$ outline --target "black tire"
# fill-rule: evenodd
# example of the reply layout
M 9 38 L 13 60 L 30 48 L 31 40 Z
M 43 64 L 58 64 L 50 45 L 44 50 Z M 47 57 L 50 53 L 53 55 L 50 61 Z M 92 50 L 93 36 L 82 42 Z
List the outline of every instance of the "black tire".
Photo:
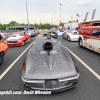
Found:
M 2 65 L 3 61 L 3 54 L 4 53 L 0 52 L 0 67 Z
M 66 38 L 68 41 L 68 36 Z
M 79 47 L 83 48 L 81 47 L 83 47 L 83 43 L 82 38 L 79 38 L 78 41 Z

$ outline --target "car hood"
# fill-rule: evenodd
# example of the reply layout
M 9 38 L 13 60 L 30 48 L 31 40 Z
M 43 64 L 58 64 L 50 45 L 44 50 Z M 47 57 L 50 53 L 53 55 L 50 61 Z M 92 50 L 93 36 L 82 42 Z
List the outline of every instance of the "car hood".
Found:
M 10 40 L 17 40 L 21 38 L 23 38 L 23 36 L 18 36 L 16 37 L 11 37 L 7 38 L 8 42 Z
M 65 47 L 59 42 L 55 43 L 55 41 L 53 45 L 53 49 L 50 53 L 50 56 L 47 55 L 47 51 L 44 51 L 42 47 L 42 42 L 43 41 L 38 41 L 41 42 L 41 43 L 35 43 L 33 47 L 32 46 L 27 56 L 26 61 L 26 70 L 24 71 L 22 71 L 22 77 L 28 79 L 53 79 L 64 78 L 71 77 L 77 75 L 77 74 L 74 64 L 70 55 L 66 48 L 67 47 Z M 42 37 L 41 39 L 43 39 Z

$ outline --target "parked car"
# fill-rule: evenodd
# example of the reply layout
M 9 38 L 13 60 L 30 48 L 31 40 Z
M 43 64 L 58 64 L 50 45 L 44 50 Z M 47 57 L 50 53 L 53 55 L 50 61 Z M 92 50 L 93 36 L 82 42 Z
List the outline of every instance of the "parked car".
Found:
M 12 35 L 8 38 L 5 40 L 5 44 L 6 42 L 8 46 L 22 46 L 26 44 L 28 42 L 30 42 L 30 37 L 28 33 L 23 31 L 21 31 L 17 32 L 12 33 Z
M 79 71 L 76 65 L 75 59 L 74 58 L 64 45 L 59 41 L 56 34 L 55 33 L 52 39 L 52 34 L 47 32 L 47 37 L 36 37 L 34 43 L 30 49 L 27 56 L 24 61 L 23 63 L 22 70 L 22 80 L 24 84 L 25 88 L 25 89 L 30 90 L 48 90 L 54 92 L 56 92 L 72 88 L 73 87 L 75 87 L 78 81 L 79 73 Z
M 30 30 L 29 29 L 28 34 L 32 37 L 36 36 L 36 34 L 35 30 Z
M 0 67 L 3 62 L 3 58 L 6 53 L 8 49 L 8 46 L 4 43 L 0 43 Z
M 68 30 L 65 30 L 63 34 L 62 33 L 62 37 L 70 41 L 78 41 L 78 31 L 77 33 L 76 29 L 72 29 Z
M 78 43 L 80 47 L 85 47 L 93 51 L 100 53 L 100 26 L 86 26 L 88 27 L 83 27 L 79 29 L 77 30 L 79 30 L 79 34 Z
M 65 32 L 58 30 L 54 31 L 58 34 L 56 35 L 61 35 Z

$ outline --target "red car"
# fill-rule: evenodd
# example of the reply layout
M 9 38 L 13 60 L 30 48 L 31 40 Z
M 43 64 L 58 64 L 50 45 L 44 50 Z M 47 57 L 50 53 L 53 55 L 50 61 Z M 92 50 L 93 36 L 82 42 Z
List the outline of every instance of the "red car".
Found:
M 100 53 L 100 26 L 86 26 L 88 27 L 83 27 L 79 29 L 79 37 L 78 42 L 80 47 L 84 47 L 89 49 L 95 52 Z
M 8 49 L 8 46 L 4 43 L 0 43 L 0 65 L 1 65 L 3 61 L 3 57 L 6 53 Z
M 22 32 L 16 32 L 12 33 L 12 35 L 8 38 L 7 39 L 5 42 L 6 42 L 8 46 L 22 46 L 26 44 L 24 43 L 30 42 L 30 37 L 28 33 L 26 32 L 20 31 Z

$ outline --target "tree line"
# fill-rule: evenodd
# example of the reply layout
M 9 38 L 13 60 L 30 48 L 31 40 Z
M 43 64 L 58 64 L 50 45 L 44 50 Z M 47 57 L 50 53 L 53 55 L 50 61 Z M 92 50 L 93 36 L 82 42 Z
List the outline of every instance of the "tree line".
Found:
M 29 26 L 33 26 L 37 28 L 42 29 L 54 28 L 58 28 L 58 25 L 55 25 L 47 23 L 41 24 L 43 23 L 38 24 L 37 23 L 33 24 L 29 24 Z M 6 30 L 6 27 L 13 26 L 28 26 L 28 24 L 22 23 L 20 24 L 15 21 L 12 21 L 7 24 L 1 24 L 0 22 L 0 29 L 2 30 Z M 64 26 L 64 23 L 60 23 L 59 26 Z

